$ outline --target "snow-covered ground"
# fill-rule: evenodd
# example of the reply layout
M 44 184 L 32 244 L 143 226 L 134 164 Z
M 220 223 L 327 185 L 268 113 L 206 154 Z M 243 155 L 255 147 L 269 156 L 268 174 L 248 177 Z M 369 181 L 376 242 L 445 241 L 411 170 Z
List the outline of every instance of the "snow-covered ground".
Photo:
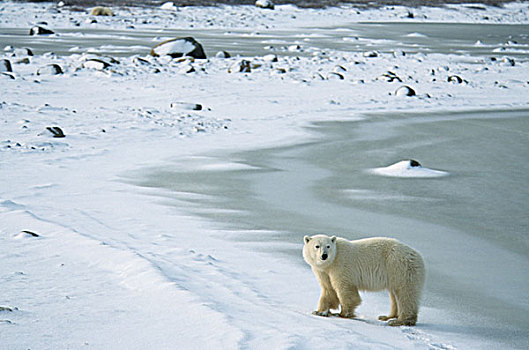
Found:
M 13 72 L 0 75 L 0 288 L 0 348 L 17 349 L 271 348 L 440 349 L 492 348 L 501 345 L 472 336 L 457 336 L 434 322 L 451 319 L 442 306 L 422 308 L 418 327 L 390 328 L 375 319 L 389 307 L 385 297 L 365 295 L 360 321 L 321 318 L 311 315 L 320 291 L 311 271 L 301 259 L 302 231 L 298 245 L 265 238 L 271 233 L 258 227 L 248 232 L 249 241 L 239 242 L 204 219 L 190 215 L 184 208 L 165 205 L 163 191 L 135 186 L 129 175 L 151 167 L 179 164 L 218 169 L 246 168 L 235 161 L 217 164 L 203 155 L 294 143 L 309 137 L 305 126 L 314 121 L 363 118 L 367 112 L 528 108 L 529 104 L 528 47 L 514 41 L 498 44 L 495 59 L 456 53 L 349 52 L 311 48 L 309 40 L 304 47 L 289 47 L 275 57 L 248 57 L 252 72 L 227 72 L 243 58 L 210 58 L 206 60 L 175 60 L 139 55 L 98 58 L 110 66 L 98 68 L 95 55 L 80 52 L 59 56 L 43 52 L 30 57 L 14 41 L 0 53 L 0 60 L 9 60 Z M 25 4 L 5 2 L 0 4 L 0 37 L 9 29 L 27 29 L 41 21 L 52 29 L 155 30 L 164 38 L 164 30 L 175 29 L 192 32 L 207 29 L 277 29 L 310 33 L 310 27 L 343 27 L 363 21 L 400 22 L 529 24 L 529 4 L 521 2 L 503 8 L 467 6 L 409 9 L 391 8 L 358 11 L 352 8 L 304 9 L 280 5 L 273 11 L 246 6 L 237 7 L 160 9 L 114 8 L 115 17 L 98 17 L 95 24 L 87 14 L 48 4 Z M 398 96 L 397 89 L 405 84 L 415 90 L 416 96 Z M 270 253 L 270 246 L 280 251 L 299 250 L 299 258 Z M 36 71 L 51 64 L 59 65 L 65 73 L 53 76 L 49 70 Z M 88 38 L 93 46 L 104 46 L 105 35 Z M 59 127 L 66 136 L 62 138 L 53 137 L 52 128 Z M 428 327 L 420 327 L 423 319 L 428 320 Z M 198 194 L 180 193 L 188 198 Z

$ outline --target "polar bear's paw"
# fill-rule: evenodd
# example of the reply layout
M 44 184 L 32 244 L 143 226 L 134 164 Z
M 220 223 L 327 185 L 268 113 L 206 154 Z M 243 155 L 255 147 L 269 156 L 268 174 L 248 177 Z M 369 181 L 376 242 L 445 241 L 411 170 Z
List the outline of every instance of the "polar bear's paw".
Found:
M 401 320 L 397 319 L 393 319 L 388 322 L 389 327 L 390 326 L 395 326 L 393 327 L 400 326 L 415 326 L 416 324 L 416 320 L 414 319 L 409 319 Z
M 354 312 L 350 311 L 348 312 L 342 311 L 341 313 L 340 311 L 339 317 L 344 318 L 355 318 L 356 316 Z
M 392 319 L 397 318 L 397 316 L 393 316 L 389 315 L 389 316 L 382 315 L 377 318 L 381 321 L 387 321 Z
M 312 314 L 315 315 L 325 317 L 329 317 L 330 313 L 329 314 L 329 310 L 324 311 L 320 311 L 316 310 L 317 311 L 313 311 Z

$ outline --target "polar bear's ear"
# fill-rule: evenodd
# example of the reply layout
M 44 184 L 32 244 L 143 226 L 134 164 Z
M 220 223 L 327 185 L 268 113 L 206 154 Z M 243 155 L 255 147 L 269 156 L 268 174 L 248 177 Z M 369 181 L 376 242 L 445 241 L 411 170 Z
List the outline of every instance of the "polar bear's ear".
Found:
M 337 238 L 336 236 L 332 236 L 331 239 L 332 243 L 335 243 Z
M 307 244 L 311 239 L 311 237 L 310 237 L 306 235 L 305 234 L 304 239 L 305 244 Z

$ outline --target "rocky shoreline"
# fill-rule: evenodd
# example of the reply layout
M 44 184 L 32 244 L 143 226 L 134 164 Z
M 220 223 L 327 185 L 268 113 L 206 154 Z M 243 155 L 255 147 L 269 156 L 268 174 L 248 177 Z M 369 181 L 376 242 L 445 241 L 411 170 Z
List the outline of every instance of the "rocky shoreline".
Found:
M 424 6 L 435 7 L 441 7 L 447 4 L 468 4 L 473 7 L 478 7 L 482 5 L 496 6 L 500 7 L 507 3 L 518 2 L 514 0 L 410 0 L 314 0 L 277 0 L 273 2 L 277 5 L 291 4 L 303 8 L 321 8 L 348 5 L 359 8 L 377 8 L 387 6 L 403 6 L 416 8 Z M 159 6 L 165 2 L 157 0 L 66 0 L 64 4 L 74 7 L 111 6 L 129 6 L 148 7 Z M 179 7 L 190 6 L 208 6 L 231 5 L 251 5 L 255 4 L 255 0 L 174 0 L 174 4 Z M 21 1 L 17 0 L 17 2 L 49 2 L 47 1 Z

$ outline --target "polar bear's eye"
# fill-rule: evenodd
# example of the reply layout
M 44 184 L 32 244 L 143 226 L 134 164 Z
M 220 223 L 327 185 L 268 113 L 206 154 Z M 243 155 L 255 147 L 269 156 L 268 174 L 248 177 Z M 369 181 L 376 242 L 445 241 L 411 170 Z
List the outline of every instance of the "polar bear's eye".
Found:
M 316 245 L 315 248 L 318 249 L 321 247 L 318 245 Z
M 327 249 L 330 249 L 332 247 L 329 245 L 327 245 Z

